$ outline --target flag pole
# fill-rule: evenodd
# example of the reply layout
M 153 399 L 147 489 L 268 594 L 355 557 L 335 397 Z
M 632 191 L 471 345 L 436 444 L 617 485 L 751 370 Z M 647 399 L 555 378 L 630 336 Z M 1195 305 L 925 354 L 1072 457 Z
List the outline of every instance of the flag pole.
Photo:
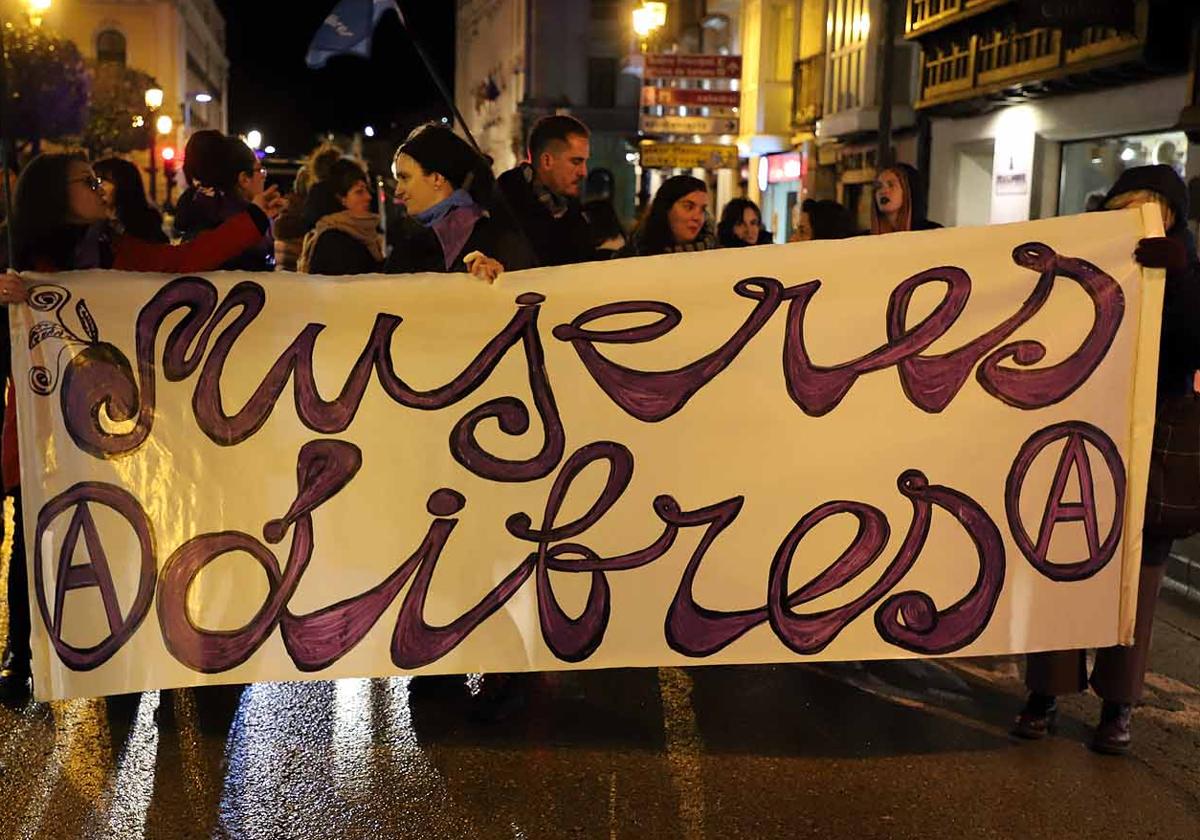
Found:
M 475 151 L 482 156 L 486 157 L 479 146 L 463 116 L 456 105 L 452 96 L 423 45 L 407 22 L 405 15 L 400 6 L 401 0 L 395 0 L 394 7 L 402 25 L 444 101 L 450 109 L 455 119 L 461 127 L 467 140 Z

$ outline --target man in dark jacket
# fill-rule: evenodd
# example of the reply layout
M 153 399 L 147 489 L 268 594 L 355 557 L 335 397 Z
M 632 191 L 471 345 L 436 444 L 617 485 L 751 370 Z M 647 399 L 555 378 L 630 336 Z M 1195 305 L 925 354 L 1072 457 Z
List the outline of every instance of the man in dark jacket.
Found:
M 528 161 L 502 174 L 497 182 L 503 202 L 500 209 L 508 212 L 527 239 L 541 266 L 572 264 L 596 259 L 590 225 L 580 206 L 581 187 L 587 175 L 587 163 L 590 153 L 590 131 L 582 122 L 565 114 L 541 118 L 531 130 L 528 143 Z

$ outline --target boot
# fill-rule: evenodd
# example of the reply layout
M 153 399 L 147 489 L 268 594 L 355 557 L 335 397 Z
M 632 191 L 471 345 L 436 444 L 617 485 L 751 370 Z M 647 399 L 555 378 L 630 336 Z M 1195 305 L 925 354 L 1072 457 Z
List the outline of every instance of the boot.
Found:
M 32 697 L 32 678 L 29 659 L 10 655 L 4 661 L 0 668 L 0 703 L 10 707 L 21 707 Z
M 1010 734 L 1029 740 L 1036 740 L 1044 738 L 1046 734 L 1056 730 L 1057 705 L 1055 696 L 1031 692 L 1028 696 L 1026 703 L 1016 719 Z
M 1090 746 L 1096 752 L 1109 755 L 1122 755 L 1128 752 L 1131 742 L 1131 724 L 1132 704 L 1112 703 L 1105 701 L 1102 706 L 1100 720 L 1095 730 Z

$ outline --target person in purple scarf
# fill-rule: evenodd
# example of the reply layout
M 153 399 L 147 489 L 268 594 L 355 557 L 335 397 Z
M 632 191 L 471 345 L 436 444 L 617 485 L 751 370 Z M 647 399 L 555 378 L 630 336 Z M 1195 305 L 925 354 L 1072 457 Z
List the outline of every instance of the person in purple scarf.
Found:
M 468 272 L 491 283 L 502 272 L 534 267 L 537 263 L 528 243 L 513 223 L 491 206 L 496 187 L 489 162 L 449 129 L 433 123 L 416 128 L 397 151 L 393 163 L 397 199 L 404 204 L 408 215 L 385 266 L 386 273 Z

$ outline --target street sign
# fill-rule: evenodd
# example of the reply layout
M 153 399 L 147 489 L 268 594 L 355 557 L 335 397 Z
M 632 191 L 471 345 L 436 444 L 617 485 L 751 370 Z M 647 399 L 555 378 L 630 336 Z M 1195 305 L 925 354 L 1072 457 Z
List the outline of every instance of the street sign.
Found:
M 698 107 L 709 106 L 729 108 L 736 108 L 740 106 L 740 93 L 736 91 L 721 91 L 671 88 L 647 86 L 642 90 L 642 105 L 647 107 L 654 106 L 677 106 Z
M 696 117 L 690 116 L 658 116 L 642 115 L 640 119 L 640 127 L 643 132 L 654 134 L 686 134 L 713 135 L 736 134 L 739 129 L 739 120 L 735 118 Z
M 732 145 L 665 143 L 645 141 L 640 144 L 641 164 L 642 168 L 662 169 L 689 168 L 722 169 L 736 169 L 739 165 L 738 148 Z
M 648 79 L 657 78 L 711 79 L 722 78 L 731 79 L 740 78 L 742 70 L 742 56 L 712 55 L 661 54 L 646 54 L 645 59 L 644 77 Z

